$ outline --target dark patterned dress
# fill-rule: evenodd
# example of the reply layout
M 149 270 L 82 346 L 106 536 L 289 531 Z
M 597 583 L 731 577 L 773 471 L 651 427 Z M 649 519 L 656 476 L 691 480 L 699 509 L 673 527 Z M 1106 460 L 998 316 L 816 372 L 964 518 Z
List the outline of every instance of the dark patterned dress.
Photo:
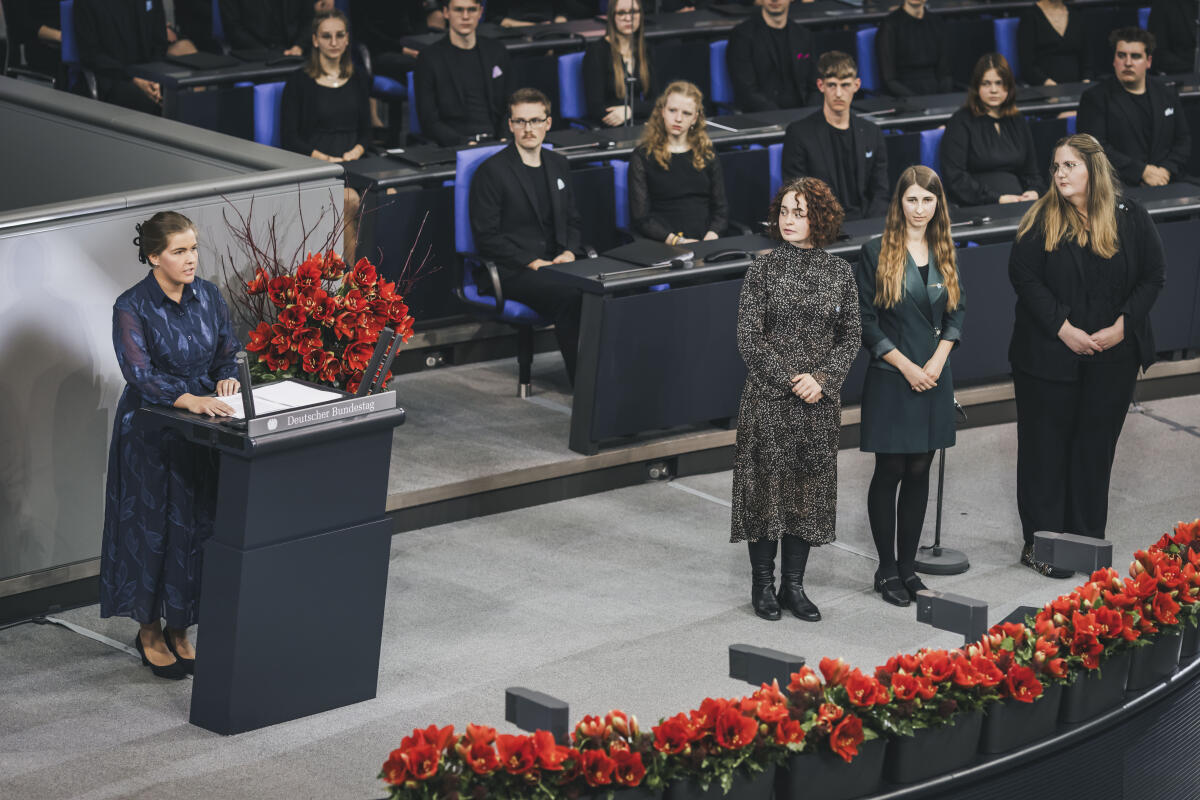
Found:
M 845 260 L 819 249 L 801 249 L 787 243 L 756 259 L 747 271 L 741 292 L 737 330 L 739 349 L 749 371 L 740 404 L 733 478 L 731 541 L 777 539 L 787 535 L 796 536 L 816 546 L 835 541 L 837 472 L 836 458 L 840 431 L 840 389 L 860 346 L 860 322 L 857 291 L 853 270 Z M 791 393 L 791 376 L 809 372 L 821 386 L 824 398 L 812 405 Z
M 118 298 L 114 306 L 113 333 L 116 356 L 127 384 L 118 404 L 109 455 L 100 576 L 101 617 L 127 616 L 145 624 L 164 617 L 169 628 L 183 628 L 198 622 L 201 546 L 212 531 L 217 481 L 217 463 L 214 452 L 185 441 L 172 431 L 148 429 L 134 423 L 134 413 L 144 405 L 171 406 L 181 394 L 210 395 L 219 379 L 236 377 L 235 354 L 239 348 L 224 300 L 214 285 L 199 278 L 185 287 L 179 304 L 166 297 L 152 273 Z

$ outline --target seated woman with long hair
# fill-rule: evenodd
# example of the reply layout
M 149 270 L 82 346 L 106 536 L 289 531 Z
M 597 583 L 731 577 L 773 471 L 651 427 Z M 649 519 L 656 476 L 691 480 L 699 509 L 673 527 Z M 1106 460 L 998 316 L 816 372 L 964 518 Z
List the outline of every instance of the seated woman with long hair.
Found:
M 607 17 L 607 31 L 604 37 L 588 45 L 583 60 L 583 79 L 588 117 L 609 126 L 619 126 L 627 121 L 627 100 L 634 119 L 645 119 L 652 110 L 654 97 L 650 63 L 644 36 L 643 13 L 640 0 L 615 0 L 609 9 Z M 632 98 L 627 98 L 629 77 L 633 79 Z
M 350 57 L 350 41 L 347 18 L 338 10 L 316 15 L 313 22 L 312 48 L 305 68 L 293 74 L 286 83 L 281 102 L 281 144 L 286 149 L 329 162 L 345 162 L 361 158 L 366 151 L 371 131 L 368 78 L 355 70 Z M 348 187 L 344 190 L 344 211 L 345 229 L 343 258 L 352 263 L 357 242 L 357 220 L 361 199 L 356 191 Z
M 659 98 L 645 127 L 643 138 L 631 156 L 628 177 L 630 215 L 635 232 L 640 236 L 672 244 L 719 238 L 729 221 L 721 166 L 705 128 L 702 92 L 687 81 L 677 81 L 670 84 Z

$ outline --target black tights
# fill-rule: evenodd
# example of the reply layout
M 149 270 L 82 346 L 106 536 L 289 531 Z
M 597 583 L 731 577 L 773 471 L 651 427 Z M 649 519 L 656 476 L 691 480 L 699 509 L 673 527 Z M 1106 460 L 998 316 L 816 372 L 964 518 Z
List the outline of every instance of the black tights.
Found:
M 874 541 L 879 557 L 881 571 L 890 572 L 898 567 L 903 576 L 911 575 L 920 541 L 928 499 L 929 472 L 934 452 L 911 454 L 876 454 L 876 463 L 868 493 L 868 514 Z

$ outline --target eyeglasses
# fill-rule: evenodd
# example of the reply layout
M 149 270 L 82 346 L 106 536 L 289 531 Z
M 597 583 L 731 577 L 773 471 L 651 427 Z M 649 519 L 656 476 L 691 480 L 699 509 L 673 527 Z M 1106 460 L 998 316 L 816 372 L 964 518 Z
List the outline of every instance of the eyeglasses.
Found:
M 779 210 L 779 217 L 782 219 L 790 218 L 799 219 L 804 219 L 808 216 L 807 211 L 802 211 L 799 209 L 790 209 L 786 207 L 781 207 Z
M 641 10 L 634 9 L 636 10 L 621 10 L 613 12 L 613 16 L 617 18 L 631 18 L 642 14 Z
M 1061 168 L 1066 174 L 1070 175 L 1076 168 L 1081 165 L 1077 162 L 1070 162 L 1056 163 L 1051 164 L 1051 175 L 1057 175 Z
M 516 118 L 510 118 L 510 124 L 515 128 L 536 128 L 544 125 L 547 121 L 547 117 L 541 117 L 530 119 Z

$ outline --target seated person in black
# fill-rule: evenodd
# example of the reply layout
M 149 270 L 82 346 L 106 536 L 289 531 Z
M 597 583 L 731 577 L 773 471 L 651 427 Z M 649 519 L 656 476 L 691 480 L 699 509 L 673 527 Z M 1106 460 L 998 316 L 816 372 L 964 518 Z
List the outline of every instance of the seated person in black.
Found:
M 607 126 L 619 126 L 626 122 L 627 76 L 634 79 L 631 104 L 633 118 L 643 121 L 652 109 L 654 94 L 650 62 L 645 41 L 641 0 L 612 0 L 607 18 L 607 33 L 604 37 L 588 45 L 584 56 L 582 70 L 588 117 Z
M 574 381 L 578 346 L 581 292 L 562 286 L 538 275 L 538 270 L 545 265 L 575 261 L 575 252 L 580 246 L 581 220 L 573 200 L 569 166 L 565 157 L 541 146 L 552 121 L 549 99 L 537 89 L 522 88 L 509 98 L 511 145 L 481 163 L 470 182 L 469 209 L 472 229 L 478 254 L 497 263 L 504 297 L 523 303 L 554 322 L 555 333 L 571 385 Z M 481 288 L 489 285 L 477 279 Z
M 1186 114 L 1174 89 L 1158 78 L 1147 76 L 1155 46 L 1154 36 L 1136 26 L 1116 29 L 1108 38 L 1114 49 L 1114 76 L 1085 91 L 1081 96 L 1077 118 L 1077 132 L 1091 134 L 1101 142 L 1112 165 L 1123 182 L 1129 185 L 1161 186 L 1180 178 L 1191 154 L 1191 143 Z
M 221 47 L 213 35 L 213 4 L 211 0 L 174 0 L 174 29 L 177 36 L 191 40 L 198 50 L 214 53 L 221 53 Z
M 1091 80 L 1094 76 L 1090 46 L 1085 46 L 1084 35 L 1085 22 L 1079 14 L 1072 14 L 1064 0 L 1040 0 L 1021 13 L 1018 28 L 1018 57 L 1023 81 L 1031 85 L 1050 85 Z
M 1030 127 L 1018 110 L 1015 101 L 1015 82 L 1007 60 L 997 52 L 981 56 L 974 68 L 965 106 L 954 114 L 947 124 L 940 147 L 942 177 L 950 201 L 965 206 L 1036 200 L 1044 188 Z
M 311 23 L 314 16 L 314 0 L 219 0 L 219 7 L 226 39 L 234 50 L 279 52 L 285 55 L 300 56 L 310 36 Z
M 476 34 L 482 11 L 480 0 L 443 0 L 442 9 L 448 21 L 447 36 L 421 51 L 416 63 L 415 88 L 418 115 L 423 135 L 443 146 L 453 146 L 490 138 L 502 138 L 507 135 L 504 126 L 510 74 L 509 56 L 504 44 Z
M 670 84 L 658 100 L 645 128 L 642 140 L 631 155 L 628 176 L 629 210 L 635 233 L 647 238 L 672 244 L 714 239 L 724 233 L 729 219 L 721 166 L 705 129 L 702 92 L 690 82 L 677 81 Z
M 799 107 L 808 104 L 814 83 L 814 48 L 812 36 L 803 26 L 789 20 L 788 15 L 792 0 L 762 0 L 761 11 L 735 26 L 730 34 L 726 55 L 727 65 L 737 107 L 744 112 Z
M 323 160 L 337 163 L 356 160 L 364 155 L 370 137 L 369 85 L 364 73 L 355 70 L 350 54 L 350 41 L 346 16 L 335 10 L 315 16 L 312 25 L 312 45 L 306 66 L 289 77 L 281 98 L 281 144 L 286 149 Z M 360 197 L 354 189 L 346 187 L 344 191 L 344 261 L 353 264 L 356 249 Z
M 894 97 L 931 94 L 952 91 L 949 52 L 944 24 L 940 18 L 927 12 L 925 0 L 904 0 L 900 7 L 889 14 L 880 22 L 876 38 L 876 47 L 880 77 L 885 92 Z
M 52 77 L 57 77 L 61 66 L 61 14 L 59 0 L 3 0 L 4 16 L 11 44 L 23 45 L 26 66 L 33 70 Z M 10 63 L 16 60 L 10 55 Z
M 75 30 L 81 63 L 95 73 L 99 99 L 146 113 L 159 115 L 162 93 L 158 83 L 129 75 L 127 68 L 132 65 L 161 59 L 167 52 L 169 46 L 165 14 L 161 0 L 76 0 L 74 7 Z
M 1163 74 L 1193 73 L 1196 45 L 1196 21 L 1200 12 L 1197 0 L 1152 0 L 1147 29 L 1156 39 L 1155 58 L 1155 72 Z
M 440 0 L 423 0 L 401 3 L 394 0 L 356 0 L 352 7 L 351 15 L 357 38 L 366 45 L 371 57 L 371 72 L 404 82 L 407 73 L 414 69 L 419 51 L 404 45 L 402 40 L 406 37 L 423 33 L 429 30 L 428 21 L 431 13 L 442 19 Z
M 855 61 L 847 54 L 837 51 L 828 51 L 819 58 L 817 65 L 817 87 L 824 99 L 821 111 L 789 124 L 786 130 L 782 155 L 782 177 L 785 184 L 802 177 L 817 177 L 827 184 L 845 211 L 845 220 L 885 216 L 890 199 L 890 190 L 885 146 L 881 131 L 876 125 L 850 111 L 851 101 L 861 85 Z

